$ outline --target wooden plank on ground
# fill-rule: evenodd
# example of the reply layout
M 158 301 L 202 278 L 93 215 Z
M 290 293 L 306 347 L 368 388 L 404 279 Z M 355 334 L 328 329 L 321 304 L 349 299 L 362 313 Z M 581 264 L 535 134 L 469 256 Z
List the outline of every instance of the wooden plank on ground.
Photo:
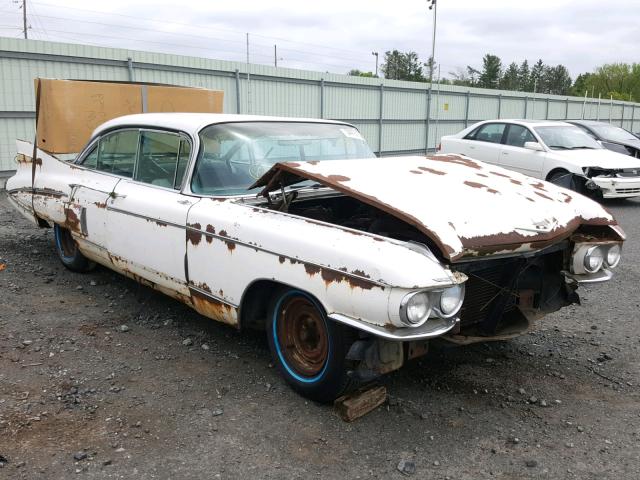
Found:
M 360 389 L 340 397 L 334 401 L 334 408 L 342 419 L 347 422 L 351 422 L 370 412 L 385 402 L 387 398 L 387 392 L 385 386 L 373 386 Z

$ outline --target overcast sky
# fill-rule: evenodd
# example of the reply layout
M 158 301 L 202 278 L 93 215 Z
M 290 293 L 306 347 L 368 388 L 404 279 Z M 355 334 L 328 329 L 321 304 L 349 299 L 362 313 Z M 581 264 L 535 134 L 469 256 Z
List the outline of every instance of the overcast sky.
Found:
M 250 59 L 252 63 L 274 64 L 274 44 L 278 45 L 278 66 L 344 73 L 353 68 L 370 71 L 375 69 L 375 59 L 370 52 L 379 51 L 381 61 L 386 50 L 416 51 L 424 61 L 430 55 L 433 18 L 425 0 L 324 0 L 318 3 L 299 0 L 260 1 L 256 0 L 233 1 L 199 0 L 182 1 L 114 0 L 105 1 L 85 0 L 26 0 L 30 38 L 157 51 L 240 61 L 246 61 L 245 31 L 250 33 Z M 640 62 L 640 0 L 541 0 L 533 1 L 505 0 L 438 0 L 436 59 L 442 66 L 442 76 L 468 65 L 479 67 L 485 52 L 500 56 L 505 67 L 509 62 L 527 59 L 532 63 L 541 58 L 548 64 L 565 64 L 573 76 L 608 62 Z M 22 14 L 15 0 L 0 0 L 0 36 L 22 37 Z

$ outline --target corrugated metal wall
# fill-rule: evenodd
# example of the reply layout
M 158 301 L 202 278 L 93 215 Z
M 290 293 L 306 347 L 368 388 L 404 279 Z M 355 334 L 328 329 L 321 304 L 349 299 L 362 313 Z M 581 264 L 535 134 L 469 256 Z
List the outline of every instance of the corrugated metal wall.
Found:
M 338 119 L 350 121 L 359 128 L 374 150 L 383 155 L 392 155 L 407 152 L 421 152 L 435 148 L 441 136 L 454 133 L 477 121 L 494 118 L 574 119 L 583 118 L 609 120 L 630 130 L 640 130 L 640 105 L 627 102 L 613 102 L 573 97 L 551 96 L 443 85 L 434 87 L 429 105 L 427 84 L 348 76 L 183 56 L 42 41 L 0 38 L 0 171 L 14 169 L 15 138 L 30 139 L 34 136 L 34 104 L 33 79 L 37 77 L 152 82 L 217 89 L 225 91 L 224 112 Z

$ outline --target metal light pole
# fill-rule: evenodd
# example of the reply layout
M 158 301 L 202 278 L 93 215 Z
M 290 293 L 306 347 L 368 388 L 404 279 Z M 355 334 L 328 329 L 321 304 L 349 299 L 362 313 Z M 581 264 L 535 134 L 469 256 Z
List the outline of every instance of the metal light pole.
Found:
M 429 81 L 427 105 L 426 126 L 425 154 L 428 154 L 429 142 L 430 112 L 431 108 L 433 72 L 435 63 L 435 47 L 436 37 L 437 15 L 437 0 L 427 0 L 427 4 L 429 5 L 429 10 L 433 10 L 433 25 L 432 46 L 429 73 Z
M 372 55 L 375 56 L 375 76 L 377 79 L 378 75 L 378 64 L 379 56 L 378 52 L 372 52 Z

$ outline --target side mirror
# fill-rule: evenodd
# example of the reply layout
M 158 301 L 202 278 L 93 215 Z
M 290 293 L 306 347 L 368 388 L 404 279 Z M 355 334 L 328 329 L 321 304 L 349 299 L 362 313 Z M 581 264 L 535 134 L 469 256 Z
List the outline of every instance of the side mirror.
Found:
M 540 143 L 538 142 L 525 142 L 524 144 L 524 148 L 535 151 L 544 151 L 544 149 Z

